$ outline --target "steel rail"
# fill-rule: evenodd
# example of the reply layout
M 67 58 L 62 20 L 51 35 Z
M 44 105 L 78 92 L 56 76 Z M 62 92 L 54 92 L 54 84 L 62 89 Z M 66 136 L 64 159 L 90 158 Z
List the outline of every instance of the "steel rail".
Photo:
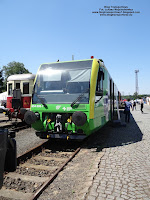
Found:
M 22 154 L 18 155 L 17 158 L 17 165 L 19 165 L 21 161 L 25 160 L 26 159 L 27 159 L 32 156 L 33 153 L 40 151 L 40 148 L 41 150 L 44 146 L 45 145 L 49 142 L 47 141 L 45 141 L 41 143 L 35 147 L 32 148 Z
M 27 125 L 22 125 L 24 126 L 15 127 L 7 130 L 12 131 L 13 131 L 17 132 L 23 129 L 31 128 Z
M 13 123 L 9 124 L 11 123 L 8 124 L 6 123 L 1 126 L 0 127 L 2 129 L 8 129 L 10 131 L 18 131 L 22 129 L 30 128 L 29 125 L 26 125 L 22 123 L 24 122 L 20 122 L 16 123 Z

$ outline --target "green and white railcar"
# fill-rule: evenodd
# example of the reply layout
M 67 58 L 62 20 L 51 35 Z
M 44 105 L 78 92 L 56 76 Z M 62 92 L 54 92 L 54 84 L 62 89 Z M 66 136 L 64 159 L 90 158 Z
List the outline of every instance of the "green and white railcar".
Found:
M 112 119 L 114 112 L 116 108 L 116 104 L 118 100 L 118 91 L 102 60 L 93 58 L 93 59 L 74 61 L 62 62 L 58 62 L 46 64 L 42 64 L 39 69 L 35 80 L 34 89 L 32 98 L 31 111 L 27 111 L 25 115 L 25 120 L 28 124 L 32 124 L 32 126 L 36 131 L 36 135 L 42 138 L 84 139 L 86 137 L 99 129 Z

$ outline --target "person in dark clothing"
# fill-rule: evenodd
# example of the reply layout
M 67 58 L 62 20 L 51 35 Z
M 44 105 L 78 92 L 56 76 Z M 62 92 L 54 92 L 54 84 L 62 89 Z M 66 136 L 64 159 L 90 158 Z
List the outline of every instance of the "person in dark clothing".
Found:
M 136 111 L 136 101 L 134 101 L 133 104 L 132 110 L 134 110 L 134 107 Z
M 129 100 L 125 102 L 125 111 L 124 109 L 125 117 L 125 122 L 128 122 L 129 124 L 130 120 L 130 106 L 132 109 L 132 105 L 130 101 L 129 103 L 130 99 L 127 99 Z
M 141 111 L 143 114 L 143 110 L 144 104 L 143 99 L 141 99 Z

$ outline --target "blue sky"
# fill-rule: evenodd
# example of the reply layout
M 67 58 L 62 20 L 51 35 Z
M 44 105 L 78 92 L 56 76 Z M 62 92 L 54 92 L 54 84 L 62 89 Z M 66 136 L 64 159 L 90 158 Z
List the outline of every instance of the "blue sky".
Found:
M 35 74 L 42 63 L 54 62 L 58 60 L 63 61 L 71 60 L 73 54 L 75 60 L 88 59 L 92 56 L 96 58 L 102 58 L 107 68 L 119 89 L 122 94 L 133 94 L 135 91 L 135 69 L 139 70 L 138 76 L 139 92 L 141 94 L 150 93 L 150 67 L 149 63 L 150 51 L 150 0 L 78 0 L 74 1 L 68 0 L 0 0 L 0 67 L 4 66 L 13 61 L 22 62 L 29 71 Z M 96 11 L 105 6 L 127 6 L 135 11 L 140 11 L 140 14 L 133 14 L 133 16 L 102 16 L 91 12 Z

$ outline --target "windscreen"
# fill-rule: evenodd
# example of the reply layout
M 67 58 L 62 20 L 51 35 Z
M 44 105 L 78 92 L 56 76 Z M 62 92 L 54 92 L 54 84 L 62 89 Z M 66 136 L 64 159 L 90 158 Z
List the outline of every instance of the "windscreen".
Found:
M 77 99 L 81 94 L 83 98 L 80 98 L 80 103 L 88 103 L 89 101 L 89 95 L 90 79 L 92 63 L 92 60 L 88 60 L 86 61 L 79 61 L 75 62 L 75 61 L 70 62 L 46 64 L 41 65 L 40 69 L 38 72 L 36 82 L 35 84 L 33 97 L 32 102 L 34 104 L 41 103 L 41 99 L 47 104 L 56 104 L 60 103 L 65 104 L 71 103 Z

